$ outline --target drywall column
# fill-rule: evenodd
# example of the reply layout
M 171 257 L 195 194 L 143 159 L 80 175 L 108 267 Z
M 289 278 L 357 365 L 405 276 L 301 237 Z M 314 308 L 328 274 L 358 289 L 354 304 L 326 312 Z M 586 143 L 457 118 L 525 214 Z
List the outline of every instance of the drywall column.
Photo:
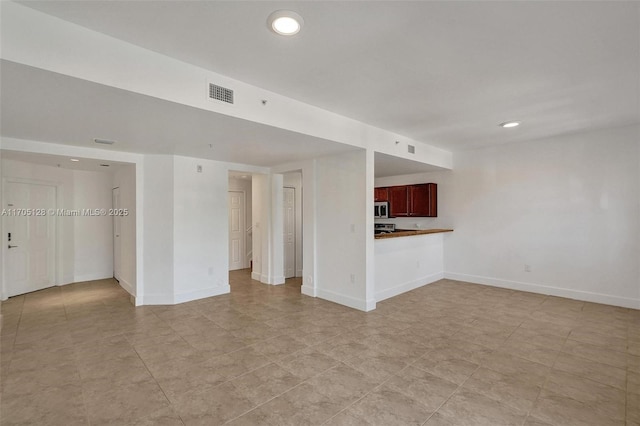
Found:
M 164 155 L 146 155 L 144 161 L 145 165 L 144 184 L 144 209 L 146 213 L 144 223 L 144 272 L 145 280 L 144 287 L 136 300 L 136 305 L 173 304 L 174 248 L 173 234 L 174 222 L 174 170 L 173 157 Z
M 269 175 L 254 175 L 252 188 L 253 220 L 253 267 L 252 278 L 266 284 L 284 284 L 283 231 L 283 214 L 282 210 L 283 196 L 283 174 L 271 174 Z
M 367 149 L 366 152 L 365 168 L 366 174 L 366 197 L 365 204 L 367 213 L 365 217 L 365 237 L 366 241 L 365 250 L 366 263 L 365 276 L 365 295 L 366 305 L 365 310 L 369 311 L 376 308 L 375 283 L 375 255 L 374 222 L 374 192 L 375 170 L 375 154 L 373 149 Z
M 316 239 L 316 288 L 317 296 L 334 302 L 365 311 L 373 308 L 367 299 L 367 247 L 367 235 L 371 234 L 372 225 L 368 218 L 371 214 L 368 201 L 373 194 L 373 188 L 367 192 L 366 164 L 367 156 L 365 149 L 333 156 L 316 159 L 316 212 L 315 223 L 317 228 Z
M 179 303 L 227 293 L 231 290 L 228 281 L 228 225 L 226 220 L 228 216 L 227 198 L 228 190 L 228 165 L 221 162 L 177 156 L 173 156 L 173 169 L 174 201 L 173 208 L 174 216 L 173 239 L 173 276 L 174 286 L 173 303 Z

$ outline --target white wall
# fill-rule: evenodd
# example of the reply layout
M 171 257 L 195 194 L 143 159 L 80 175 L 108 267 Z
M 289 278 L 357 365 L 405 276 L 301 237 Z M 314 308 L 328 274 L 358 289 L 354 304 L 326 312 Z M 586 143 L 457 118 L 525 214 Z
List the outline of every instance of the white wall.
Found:
M 366 151 L 362 150 L 336 156 L 316 159 L 316 257 L 317 295 L 322 298 L 363 310 L 367 310 L 366 287 L 366 251 L 367 237 L 372 231 L 366 225 L 368 210 L 366 206 L 368 194 L 366 183 Z
M 174 270 L 173 258 L 174 242 L 173 238 L 174 214 L 173 160 L 172 156 L 157 155 L 146 155 L 144 161 L 144 212 L 144 270 L 145 282 L 137 303 L 148 304 L 157 304 L 172 303 L 173 295 L 173 282 Z
M 173 276 L 174 282 L 175 302 L 179 302 L 226 293 L 230 291 L 228 279 L 228 209 L 227 205 L 228 183 L 228 164 L 214 161 L 175 156 L 173 161 L 174 173 L 174 197 L 173 201 L 174 221 L 173 237 L 174 243 Z M 197 165 L 202 166 L 202 172 L 197 172 Z
M 444 256 L 443 241 L 449 234 L 438 233 L 405 237 L 379 239 L 375 240 L 375 293 L 376 301 L 380 301 L 403 293 L 433 282 L 443 278 L 444 268 Z
M 302 209 L 303 194 L 302 181 L 302 172 L 291 172 L 283 175 L 283 185 L 286 187 L 293 187 L 295 191 L 295 265 L 296 269 L 295 274 L 296 277 L 302 277 L 303 261 L 302 230 L 303 230 Z
M 243 191 L 245 195 L 245 254 L 244 258 L 245 262 L 244 267 L 249 268 L 252 252 L 252 232 L 247 232 L 246 229 L 252 226 L 252 182 L 250 177 L 245 179 L 241 178 L 236 178 L 230 177 L 228 191 Z
M 107 214 L 103 216 L 81 216 L 73 218 L 74 226 L 74 281 L 78 282 L 109 278 L 113 277 L 113 218 Z M 112 174 L 105 172 L 93 172 L 74 170 L 73 174 L 74 180 L 74 201 L 75 209 L 103 209 L 107 211 L 112 207 Z
M 112 188 L 118 187 L 120 192 L 120 209 L 128 209 L 128 215 L 120 217 L 120 243 L 121 247 L 120 254 L 120 285 L 128 291 L 132 295 L 136 296 L 137 292 L 137 260 L 136 245 L 137 239 L 136 224 L 137 220 L 136 197 L 136 165 L 132 164 L 128 165 L 122 165 L 114 170 Z
M 452 195 L 447 199 L 454 217 L 450 224 L 456 229 L 445 241 L 445 269 L 447 277 L 468 281 L 630 307 L 640 308 L 640 155 L 639 151 L 640 131 L 637 126 L 627 127 L 500 146 L 454 154 L 454 171 L 450 173 Z M 525 265 L 529 265 L 532 272 L 525 272 Z

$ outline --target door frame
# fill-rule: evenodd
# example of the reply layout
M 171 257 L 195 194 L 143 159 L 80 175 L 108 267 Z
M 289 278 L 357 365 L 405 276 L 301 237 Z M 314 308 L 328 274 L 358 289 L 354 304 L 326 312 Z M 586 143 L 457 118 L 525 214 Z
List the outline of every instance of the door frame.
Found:
M 242 269 L 249 268 L 249 263 L 247 257 L 247 222 L 246 191 L 239 189 L 233 189 L 227 188 L 227 200 L 228 202 L 230 192 L 237 192 L 242 194 L 243 203 L 242 222 L 242 264 Z M 229 247 L 230 238 L 228 237 L 227 249 L 229 252 L 229 259 L 231 255 Z M 228 233 L 230 237 L 230 230 L 228 220 L 227 222 Z M 230 205 L 227 205 L 227 214 L 229 214 L 230 209 Z
M 8 184 L 13 183 L 36 185 L 41 185 L 54 187 L 55 193 L 55 209 L 59 209 L 63 204 L 63 184 L 58 182 L 42 180 L 8 177 L 2 177 L 2 208 L 8 208 L 7 191 Z M 54 247 L 54 285 L 59 286 L 63 284 L 63 266 L 62 251 L 63 247 L 61 235 L 63 235 L 62 221 L 58 219 L 57 215 L 54 215 L 54 238 L 55 242 Z M 8 291 L 6 287 L 7 275 L 7 263 L 8 240 L 5 219 L 0 220 L 0 225 L 2 236 L 2 284 L 0 287 L 0 300 L 7 300 Z
M 113 278 L 120 283 L 120 277 L 116 275 L 116 221 L 121 220 L 119 215 L 113 215 L 112 219 L 112 258 L 113 274 Z M 118 186 L 116 187 L 112 187 L 112 206 L 113 210 L 121 208 L 120 197 L 120 187 Z M 115 191 L 118 190 L 118 200 L 119 202 L 117 208 L 114 204 L 115 198 Z M 121 240 L 119 238 L 118 243 L 120 246 L 120 255 L 121 255 L 122 247 L 120 243 Z M 121 256 L 118 260 L 119 267 L 121 265 Z M 120 221 L 118 224 L 120 227 L 119 231 L 121 232 L 121 227 L 122 225 Z M 120 237 L 118 234 L 118 238 Z
M 294 278 L 298 276 L 297 253 L 297 228 L 298 224 L 297 215 L 297 208 L 298 204 L 296 186 L 288 186 L 284 185 L 283 188 L 283 193 L 285 189 L 289 189 L 293 191 L 294 202 L 293 207 L 293 276 L 289 278 Z M 285 259 L 284 263 L 286 266 L 286 253 L 283 252 L 283 259 Z M 283 272 L 286 279 L 286 267 Z M 284 218 L 283 216 L 283 229 L 284 227 Z

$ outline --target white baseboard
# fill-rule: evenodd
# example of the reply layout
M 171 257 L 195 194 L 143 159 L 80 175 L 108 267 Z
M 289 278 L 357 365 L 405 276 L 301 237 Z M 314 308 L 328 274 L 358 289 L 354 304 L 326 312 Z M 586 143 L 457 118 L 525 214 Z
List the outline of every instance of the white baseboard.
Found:
M 314 287 L 308 286 L 304 284 L 301 287 L 301 293 L 308 296 L 313 297 L 317 297 L 317 295 L 316 288 Z
M 444 272 L 440 272 L 435 274 L 429 275 L 418 279 L 403 283 L 392 288 L 381 291 L 375 294 L 377 302 L 393 297 L 412 290 L 435 282 L 444 278 Z
M 228 284 L 206 289 L 183 293 L 177 294 L 147 294 L 142 297 L 136 297 L 136 306 L 145 305 L 173 305 L 215 296 L 230 293 L 230 287 Z
M 531 283 L 527 283 L 473 275 L 449 272 L 445 272 L 443 278 L 479 284 L 488 285 L 503 288 L 561 297 L 590 302 L 636 309 L 640 309 L 640 299 L 627 298 L 599 293 L 577 290 L 563 288 Z
M 205 289 L 184 293 L 176 294 L 174 297 L 174 304 L 183 303 L 191 301 L 219 295 L 226 294 L 230 293 L 230 286 L 227 284 Z
M 74 279 L 75 277 L 71 275 L 66 275 L 62 277 L 62 281 L 58 284 L 56 285 L 60 286 L 74 283 L 75 281 Z
M 77 276 L 74 277 L 74 282 L 78 283 L 80 282 L 93 281 L 98 280 L 109 279 L 113 277 L 113 273 L 111 272 L 107 272 L 109 273 L 98 273 L 88 274 Z
M 120 286 L 131 295 L 135 297 L 136 293 L 136 290 L 133 285 L 132 285 L 124 279 L 120 278 L 119 283 Z
M 363 311 L 371 310 L 371 301 L 364 300 L 326 290 L 317 289 L 317 297 L 336 303 L 349 307 Z M 375 306 L 375 301 L 373 301 L 373 306 Z
M 265 284 L 275 285 L 284 284 L 285 282 L 285 277 L 283 276 L 279 276 L 271 277 L 265 274 L 261 274 L 254 272 L 251 273 L 251 278 Z

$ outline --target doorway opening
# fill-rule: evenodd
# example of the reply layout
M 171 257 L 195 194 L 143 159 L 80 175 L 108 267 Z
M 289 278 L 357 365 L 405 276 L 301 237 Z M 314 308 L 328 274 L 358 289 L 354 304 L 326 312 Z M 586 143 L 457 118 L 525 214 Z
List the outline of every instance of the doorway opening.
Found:
M 122 297 L 132 301 L 136 293 L 136 164 L 104 160 L 71 157 L 56 155 L 2 150 L 3 210 L 15 209 L 16 215 L 4 215 L 1 226 L 4 246 L 2 252 L 4 269 L 0 294 L 1 300 L 52 287 L 75 285 L 64 288 L 67 293 L 81 286 L 114 286 L 114 295 L 119 291 Z M 120 281 L 118 290 L 118 282 L 106 283 L 115 277 Z
M 252 250 L 252 177 L 250 173 L 230 171 L 228 185 L 228 216 L 229 238 L 229 271 L 233 271 L 251 268 L 253 251 Z

